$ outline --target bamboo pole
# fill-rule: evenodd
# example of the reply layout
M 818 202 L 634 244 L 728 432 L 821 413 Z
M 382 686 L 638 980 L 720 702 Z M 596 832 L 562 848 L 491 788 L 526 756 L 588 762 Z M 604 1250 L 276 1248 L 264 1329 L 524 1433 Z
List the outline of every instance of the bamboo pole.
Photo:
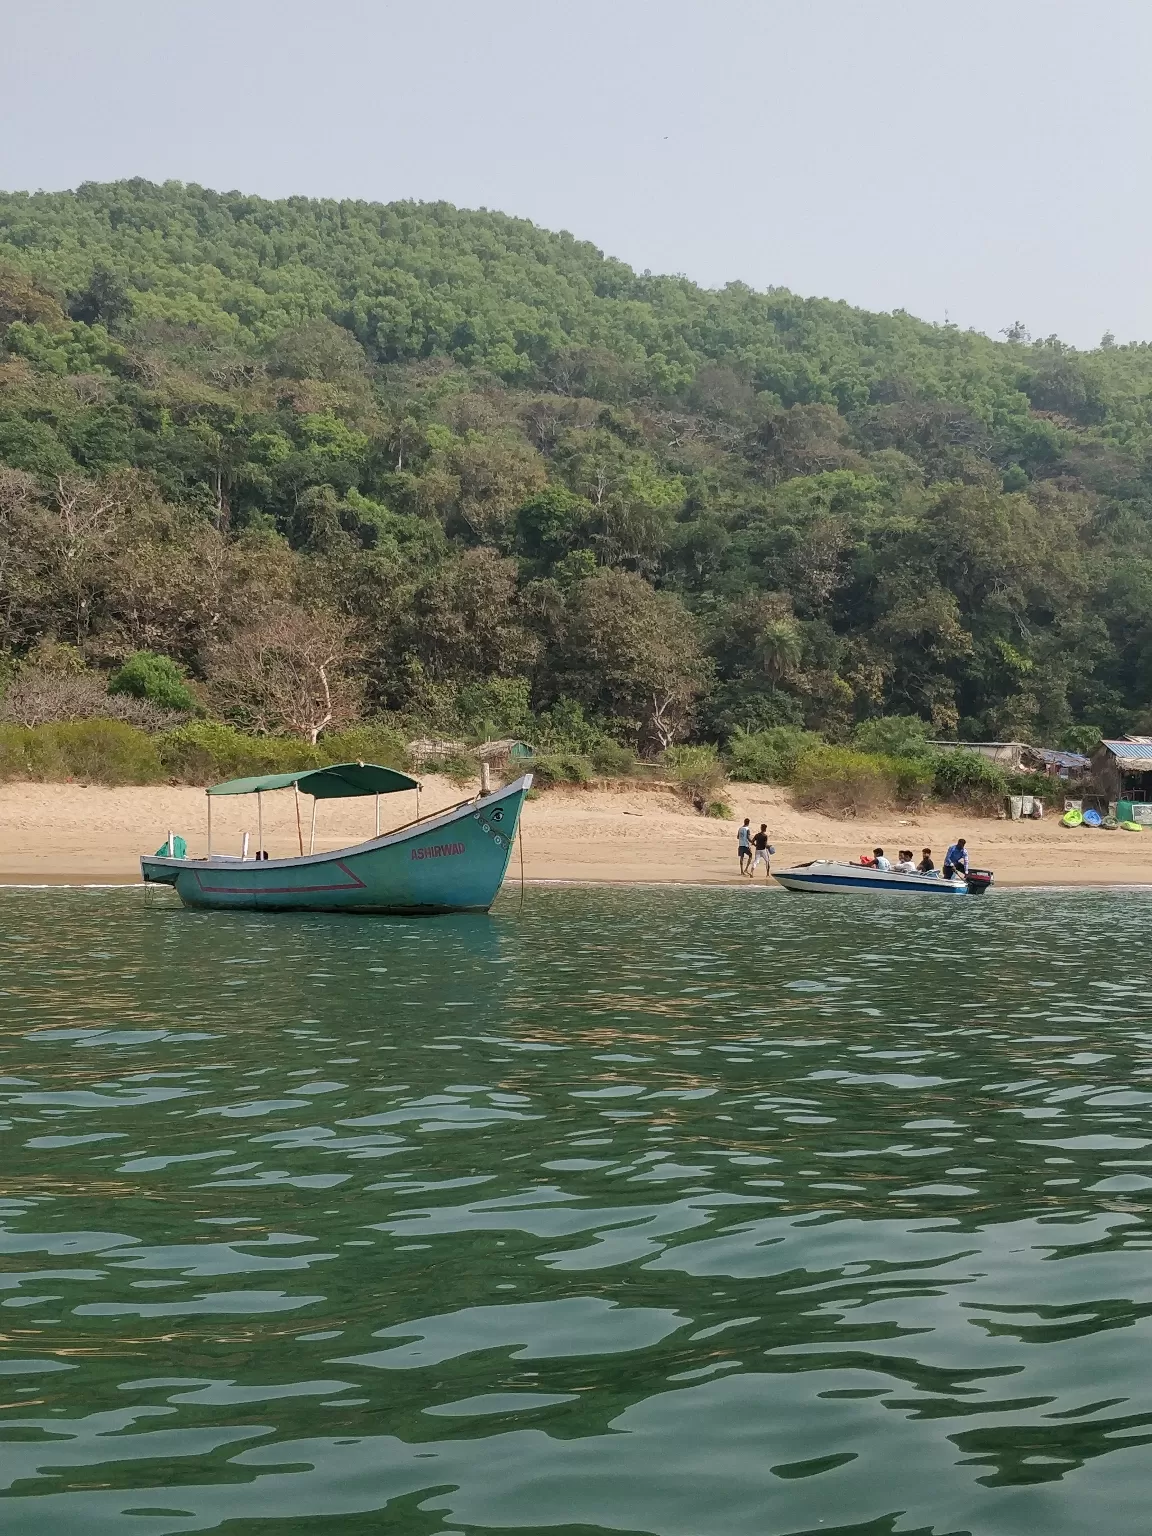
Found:
M 303 851 L 302 830 L 298 784 L 293 785 L 294 790 L 296 817 L 298 832 L 298 843 L 300 856 L 303 856 Z
M 317 802 L 314 797 L 311 821 L 311 827 L 309 851 L 310 855 L 314 853 L 316 822 Z
M 379 838 L 381 834 L 381 817 L 380 794 L 375 795 L 375 837 Z
M 258 837 L 257 858 L 260 859 L 264 852 L 264 841 L 262 811 L 262 792 L 257 789 L 258 819 Z
M 207 806 L 207 856 L 210 861 L 212 855 L 212 796 L 206 792 Z

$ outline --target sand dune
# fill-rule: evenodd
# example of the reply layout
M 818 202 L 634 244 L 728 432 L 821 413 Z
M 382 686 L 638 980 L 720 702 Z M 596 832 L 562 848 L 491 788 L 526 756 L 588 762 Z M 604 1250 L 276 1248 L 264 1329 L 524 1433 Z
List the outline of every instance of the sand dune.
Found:
M 916 816 L 893 814 L 866 820 L 839 820 L 793 810 L 782 790 L 761 785 L 732 785 L 733 811 L 769 825 L 778 867 L 812 857 L 854 857 L 878 844 L 891 852 L 903 846 L 934 848 L 937 858 L 957 835 L 966 834 L 975 864 L 994 868 L 998 883 L 1152 884 L 1152 833 L 1060 828 L 1055 817 L 1039 823 L 1016 823 L 936 811 Z M 549 791 L 526 805 L 523 828 L 524 871 L 529 880 L 737 883 L 736 823 L 701 818 L 668 790 L 627 786 L 615 789 Z M 0 883 L 130 882 L 139 879 L 137 855 L 158 849 L 170 828 L 186 838 L 193 857 L 205 851 L 205 796 L 202 790 L 180 787 L 107 788 L 77 784 L 6 783 L 0 786 Z M 319 803 L 317 849 L 340 847 L 373 835 L 375 806 L 367 800 Z M 214 801 L 214 845 L 218 851 L 239 851 L 242 831 L 250 830 L 255 848 L 256 806 L 252 796 Z M 265 796 L 265 844 L 274 855 L 293 855 L 299 846 L 294 801 L 290 793 Z M 424 782 L 421 810 L 437 809 L 458 801 L 469 792 L 433 776 Z M 411 819 L 415 796 L 403 794 L 384 801 L 384 829 Z M 302 797 L 304 842 L 307 847 L 311 801 Z M 519 856 L 515 853 L 510 876 L 519 876 Z

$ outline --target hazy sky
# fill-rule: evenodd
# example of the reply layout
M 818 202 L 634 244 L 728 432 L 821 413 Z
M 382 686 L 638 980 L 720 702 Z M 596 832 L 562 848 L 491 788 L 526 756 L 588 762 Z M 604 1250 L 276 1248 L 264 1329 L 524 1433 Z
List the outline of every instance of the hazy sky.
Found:
M 1147 0 L 791 0 L 534 0 L 7 0 L 0 0 L 0 187 L 53 189 L 135 175 L 266 194 L 435 200 L 500 209 L 586 238 L 641 269 L 683 273 L 711 287 L 736 278 L 977 327 L 992 334 L 1020 318 L 1033 331 L 1092 347 L 1109 328 L 1119 340 L 1152 339 L 1150 156 L 1152 152 L 1152 4 Z

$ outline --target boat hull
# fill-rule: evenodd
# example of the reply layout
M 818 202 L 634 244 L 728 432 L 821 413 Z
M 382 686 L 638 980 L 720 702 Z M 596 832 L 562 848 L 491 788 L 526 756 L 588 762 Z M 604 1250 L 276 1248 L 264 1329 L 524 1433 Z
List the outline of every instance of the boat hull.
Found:
M 144 882 L 172 886 L 186 906 L 199 909 L 375 913 L 409 915 L 488 910 L 503 883 L 530 774 L 505 789 L 383 837 L 337 851 L 288 859 L 252 860 L 221 859 L 177 860 L 154 855 L 140 858 Z
M 889 893 L 904 896 L 951 897 L 969 895 L 967 884 L 962 880 L 871 869 L 865 866 L 837 863 L 833 861 L 814 861 L 810 864 L 775 873 L 774 877 L 785 889 L 796 892 L 840 893 L 848 892 Z

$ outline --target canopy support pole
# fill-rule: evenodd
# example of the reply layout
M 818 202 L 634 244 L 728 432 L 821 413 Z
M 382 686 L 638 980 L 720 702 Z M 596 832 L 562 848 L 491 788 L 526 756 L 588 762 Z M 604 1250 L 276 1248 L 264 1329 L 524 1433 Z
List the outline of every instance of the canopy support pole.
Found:
M 303 856 L 303 847 L 301 817 L 298 786 L 293 784 L 294 792 L 296 816 L 298 832 L 298 843 L 300 856 Z
M 420 786 L 417 782 L 415 793 L 416 799 L 416 820 L 419 821 L 420 817 Z
M 375 795 L 375 837 L 379 838 L 381 834 L 381 825 L 380 794 Z
M 314 853 L 316 822 L 317 801 L 314 798 L 312 812 L 309 851 L 310 855 Z
M 210 861 L 212 857 L 212 796 L 206 792 L 207 806 L 207 857 Z
M 264 842 L 262 812 L 262 791 L 257 790 L 258 817 L 258 842 L 257 857 L 262 858 L 264 854 Z

